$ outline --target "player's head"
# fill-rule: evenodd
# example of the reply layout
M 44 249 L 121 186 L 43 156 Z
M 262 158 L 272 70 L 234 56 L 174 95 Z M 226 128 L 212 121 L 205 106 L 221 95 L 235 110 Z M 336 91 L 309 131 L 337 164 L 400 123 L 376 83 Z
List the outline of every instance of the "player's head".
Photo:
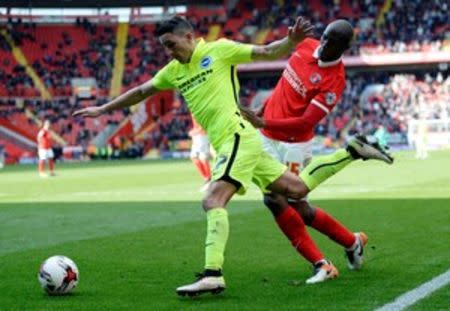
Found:
M 354 34 L 352 25 L 348 21 L 341 19 L 334 21 L 327 26 L 321 38 L 321 44 L 319 50 L 319 58 L 323 61 L 330 61 L 338 59 L 346 50 L 350 48 L 351 44 Z
M 49 120 L 45 120 L 43 123 L 43 128 L 47 130 L 50 128 L 50 121 Z
M 173 58 L 177 60 L 181 63 L 188 63 L 195 48 L 195 36 L 193 27 L 186 19 L 178 16 L 172 18 L 161 23 L 156 31 L 156 35 L 158 36 L 161 43 L 165 48 L 167 53 Z

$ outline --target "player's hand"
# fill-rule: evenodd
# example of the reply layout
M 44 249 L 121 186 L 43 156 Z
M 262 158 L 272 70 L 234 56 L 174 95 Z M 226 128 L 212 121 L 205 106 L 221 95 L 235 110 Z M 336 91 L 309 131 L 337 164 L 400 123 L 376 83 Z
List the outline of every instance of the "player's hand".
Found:
M 303 17 L 298 17 L 294 25 L 288 28 L 288 37 L 291 43 L 295 45 L 302 41 L 303 40 L 307 37 L 309 37 L 313 36 L 313 32 L 314 28 L 309 21 L 304 19 Z
M 89 107 L 78 110 L 73 113 L 72 116 L 91 117 L 95 118 L 96 117 L 100 116 L 103 112 L 103 108 L 101 106 L 97 107 L 95 106 L 93 107 Z
M 256 116 L 261 117 L 263 116 L 265 108 L 265 102 L 261 104 L 255 112 Z
M 260 118 L 262 117 L 257 116 L 257 114 L 249 108 L 245 107 L 241 107 L 240 110 L 243 117 L 248 121 L 256 128 L 263 128 L 265 125 L 264 119 Z

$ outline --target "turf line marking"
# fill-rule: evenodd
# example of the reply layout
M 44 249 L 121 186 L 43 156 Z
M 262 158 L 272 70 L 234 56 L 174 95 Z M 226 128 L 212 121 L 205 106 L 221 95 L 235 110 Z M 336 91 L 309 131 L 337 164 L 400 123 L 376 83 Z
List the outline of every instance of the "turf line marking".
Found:
M 450 283 L 450 269 L 445 272 L 435 277 L 429 281 L 412 290 L 405 293 L 397 297 L 394 301 L 383 306 L 374 311 L 398 311 L 403 310 L 416 303 L 417 302 Z

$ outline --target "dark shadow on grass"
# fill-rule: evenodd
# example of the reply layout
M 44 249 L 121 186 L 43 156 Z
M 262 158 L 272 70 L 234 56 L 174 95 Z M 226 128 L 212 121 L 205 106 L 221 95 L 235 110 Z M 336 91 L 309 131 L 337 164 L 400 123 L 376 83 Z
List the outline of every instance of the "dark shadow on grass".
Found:
M 74 290 L 66 294 L 59 294 L 61 295 L 55 294 L 47 294 L 44 290 L 42 295 L 50 300 L 59 300 L 74 299 L 74 297 L 85 296 L 85 292 L 81 292 L 81 293 L 75 288 Z

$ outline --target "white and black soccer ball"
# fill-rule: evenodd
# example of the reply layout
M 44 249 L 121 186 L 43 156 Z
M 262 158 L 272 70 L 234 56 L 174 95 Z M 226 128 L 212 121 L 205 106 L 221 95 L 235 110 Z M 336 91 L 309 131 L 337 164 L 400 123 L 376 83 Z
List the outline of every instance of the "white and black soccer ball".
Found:
M 38 279 L 43 289 L 50 295 L 63 295 L 72 291 L 76 286 L 79 280 L 79 272 L 77 266 L 70 258 L 63 256 L 52 256 L 44 261 L 39 270 Z

